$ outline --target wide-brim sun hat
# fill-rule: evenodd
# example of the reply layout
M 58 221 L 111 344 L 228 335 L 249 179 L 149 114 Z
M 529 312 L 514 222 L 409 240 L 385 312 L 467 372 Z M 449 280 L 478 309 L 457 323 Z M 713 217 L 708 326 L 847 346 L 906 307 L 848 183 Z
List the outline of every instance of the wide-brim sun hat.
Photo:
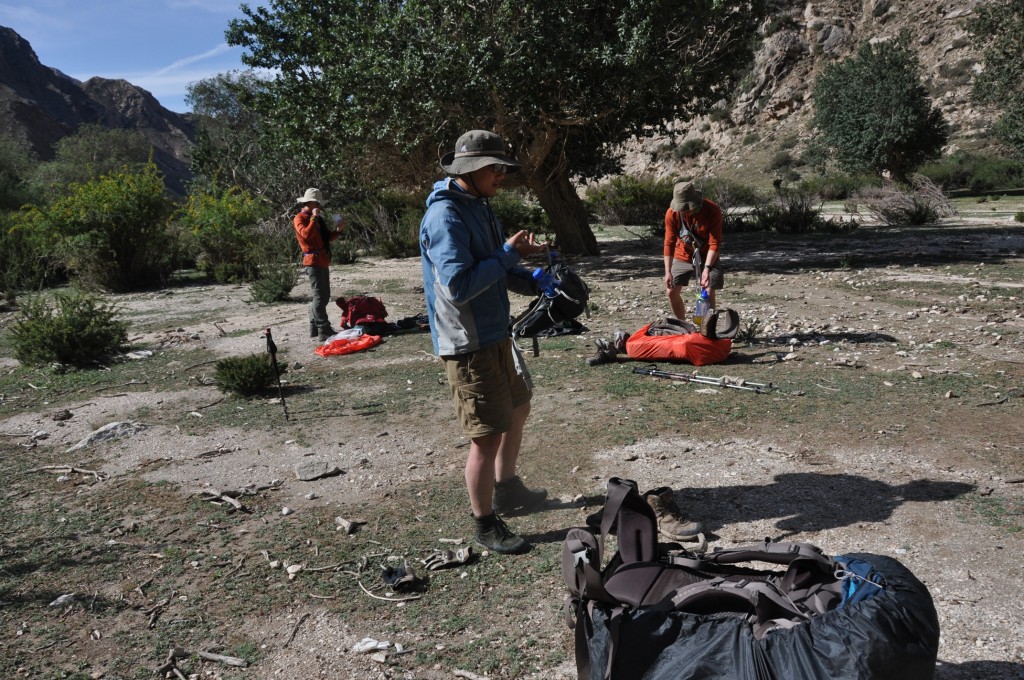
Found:
M 520 164 L 508 157 L 505 143 L 501 136 L 489 131 L 481 130 L 472 130 L 460 136 L 455 146 L 455 150 L 447 153 L 440 159 L 440 165 L 446 173 L 456 176 L 467 174 L 491 164 L 500 164 L 504 166 L 507 172 L 515 172 L 520 168 Z
M 305 192 L 303 196 L 296 199 L 296 202 L 302 204 L 312 202 L 323 203 L 323 199 L 321 191 L 316 188 L 308 188 Z
M 671 209 L 677 211 L 695 211 L 699 209 L 703 201 L 703 192 L 692 182 L 682 182 L 674 185 L 673 196 L 670 206 Z

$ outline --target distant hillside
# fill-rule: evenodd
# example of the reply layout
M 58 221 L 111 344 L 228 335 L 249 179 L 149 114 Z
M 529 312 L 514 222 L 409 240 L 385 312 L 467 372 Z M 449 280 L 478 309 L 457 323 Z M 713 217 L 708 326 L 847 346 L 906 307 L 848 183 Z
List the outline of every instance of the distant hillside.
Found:
M 52 160 L 54 153 L 54 144 L 84 124 L 98 124 L 108 128 L 138 129 L 154 148 L 154 161 L 164 174 L 168 188 L 179 195 L 184 193 L 185 185 L 190 176 L 188 152 L 195 139 L 195 125 L 190 116 L 174 113 L 163 107 L 149 92 L 126 81 L 92 78 L 82 83 L 40 63 L 30 44 L 12 29 L 0 25 L 0 133 L 25 141 L 42 160 Z
M 890 40 L 906 29 L 919 56 L 926 86 L 935 104 L 939 106 L 951 127 L 950 152 L 957 149 L 980 150 L 992 144 L 985 128 L 995 120 L 994 113 L 978 107 L 969 96 L 974 77 L 981 71 L 981 46 L 967 34 L 963 23 L 984 0 L 825 0 L 812 2 L 783 0 L 777 13 L 762 26 L 763 41 L 751 73 L 743 83 L 739 95 L 711 115 L 677 127 L 678 141 L 673 147 L 665 137 L 638 142 L 627 149 L 626 172 L 661 177 L 711 175 L 767 184 L 772 180 L 771 160 L 783 150 L 798 158 L 812 136 L 813 104 L 811 94 L 815 79 L 827 63 L 851 56 L 863 42 Z M 698 150 L 692 157 L 680 157 L 686 151 Z

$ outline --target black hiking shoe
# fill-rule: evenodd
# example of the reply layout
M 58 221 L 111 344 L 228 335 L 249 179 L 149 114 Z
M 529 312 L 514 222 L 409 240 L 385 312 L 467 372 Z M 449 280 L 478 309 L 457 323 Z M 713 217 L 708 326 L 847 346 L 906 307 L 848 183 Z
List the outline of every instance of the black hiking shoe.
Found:
M 501 554 L 517 554 L 526 550 L 529 546 L 524 539 L 513 533 L 499 516 L 493 512 L 489 515 L 481 518 L 474 517 L 477 528 L 475 539 L 476 543 L 488 549 Z
M 495 483 L 494 494 L 492 505 L 494 512 L 507 515 L 528 511 L 540 505 L 547 497 L 547 489 L 530 489 L 526 487 L 519 476 L 515 476 L 507 480 Z

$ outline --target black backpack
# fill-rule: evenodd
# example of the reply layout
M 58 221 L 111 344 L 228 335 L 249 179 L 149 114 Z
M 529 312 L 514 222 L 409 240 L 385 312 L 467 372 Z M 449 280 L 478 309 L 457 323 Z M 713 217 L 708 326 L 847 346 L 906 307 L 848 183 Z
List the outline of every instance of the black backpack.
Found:
M 563 260 L 554 259 L 543 269 L 552 275 L 558 283 L 556 296 L 549 297 L 542 291 L 524 312 L 514 319 L 512 327 L 513 338 L 533 338 L 534 356 L 539 353 L 537 338 L 542 337 L 567 334 L 578 334 L 586 330 L 576 319 L 585 312 L 589 319 L 588 303 L 590 295 L 589 287 Z
M 565 619 L 575 631 L 576 662 L 579 680 L 675 680 L 686 678 L 733 680 L 927 680 L 934 677 L 939 635 L 936 610 L 926 587 L 898 562 L 885 556 L 854 553 L 831 558 L 809 543 L 770 542 L 697 554 L 687 552 L 678 544 L 658 544 L 655 513 L 629 480 L 610 479 L 599 538 L 587 529 L 570 529 L 563 545 L 562 568 L 569 592 Z M 619 549 L 602 569 L 605 539 L 615 525 Z

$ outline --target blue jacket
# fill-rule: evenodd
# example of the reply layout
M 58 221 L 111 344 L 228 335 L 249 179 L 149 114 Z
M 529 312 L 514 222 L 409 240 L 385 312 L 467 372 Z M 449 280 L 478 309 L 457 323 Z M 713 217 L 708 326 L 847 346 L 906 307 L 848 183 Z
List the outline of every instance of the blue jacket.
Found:
M 465 192 L 449 177 L 436 183 L 426 202 L 427 210 L 421 222 L 419 235 L 425 295 L 434 350 L 438 355 L 445 356 L 468 353 L 504 340 L 510 336 L 510 307 L 508 292 L 510 285 L 517 292 L 534 295 L 536 287 L 528 271 L 519 265 L 520 255 L 506 240 L 502 228 L 486 202 Z

